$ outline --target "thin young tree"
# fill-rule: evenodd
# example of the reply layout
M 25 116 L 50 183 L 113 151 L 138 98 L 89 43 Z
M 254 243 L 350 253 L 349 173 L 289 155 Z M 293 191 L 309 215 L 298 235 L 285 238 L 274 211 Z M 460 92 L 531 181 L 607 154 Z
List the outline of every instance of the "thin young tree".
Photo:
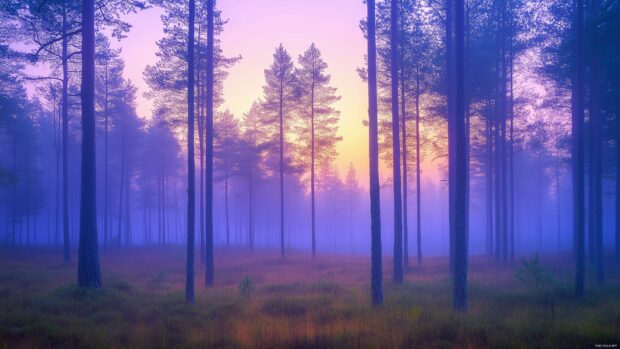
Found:
M 340 98 L 336 94 L 336 89 L 330 85 L 331 76 L 325 73 L 328 66 L 322 58 L 321 53 L 313 43 L 298 59 L 300 67 L 297 71 L 297 81 L 300 93 L 299 113 L 302 119 L 299 134 L 301 140 L 300 155 L 305 159 L 310 158 L 310 170 L 311 218 L 311 230 L 312 256 L 316 257 L 316 220 L 315 197 L 315 169 L 316 163 L 331 163 L 337 155 L 335 148 L 337 142 L 343 139 L 337 135 L 337 125 L 340 113 L 333 106 Z
M 265 70 L 265 77 L 266 83 L 263 88 L 264 94 L 264 107 L 267 112 L 265 123 L 273 129 L 272 133 L 277 140 L 279 185 L 280 197 L 280 250 L 281 258 L 284 258 L 285 253 L 284 216 L 284 175 L 290 168 L 290 159 L 285 145 L 288 143 L 286 139 L 286 134 L 290 128 L 290 114 L 296 95 L 296 89 L 293 63 L 290 56 L 281 43 L 273 55 L 274 60 L 269 69 Z

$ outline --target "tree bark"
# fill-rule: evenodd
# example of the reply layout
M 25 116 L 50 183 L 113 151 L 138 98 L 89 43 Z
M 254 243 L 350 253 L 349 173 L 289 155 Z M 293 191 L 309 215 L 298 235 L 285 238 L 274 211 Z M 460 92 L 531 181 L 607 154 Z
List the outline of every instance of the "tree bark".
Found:
M 392 156 L 393 164 L 393 185 L 394 207 L 394 241 L 393 264 L 393 280 L 397 283 L 402 283 L 403 279 L 402 240 L 403 229 L 402 214 L 402 196 L 401 187 L 400 154 L 399 111 L 398 103 L 399 99 L 398 90 L 398 9 L 398 0 L 391 0 L 390 31 L 391 78 L 392 136 L 392 144 L 393 152 Z
M 195 80 L 194 50 L 195 10 L 195 0 L 189 0 L 188 37 L 188 65 L 187 80 L 188 132 L 187 136 L 188 156 L 187 154 L 188 176 L 187 229 L 187 251 L 186 274 L 185 302 L 189 304 L 194 304 L 194 270 L 195 208 L 195 179 L 194 138 L 194 106 L 195 100 L 194 96 Z
M 207 91 L 206 102 L 206 172 L 205 204 L 206 210 L 205 220 L 206 224 L 205 237 L 205 262 L 206 266 L 205 283 L 207 287 L 212 286 L 214 282 L 214 257 L 213 224 L 213 129 L 214 107 L 214 0 L 207 0 L 207 48 L 206 71 L 206 87 Z
M 582 298 L 585 294 L 585 259 L 584 190 L 584 150 L 583 133 L 584 111 L 584 53 L 583 49 L 584 43 L 583 37 L 584 33 L 584 5 L 583 0 L 575 0 L 576 12 L 574 28 L 576 36 L 575 55 L 575 74 L 573 82 L 572 144 L 573 199 L 573 225 L 574 235 L 576 239 L 576 263 L 575 286 L 575 297 Z
M 94 0 L 82 0 L 82 89 L 81 93 L 82 107 L 82 146 L 81 179 L 80 224 L 78 267 L 78 287 L 101 288 L 101 280 L 98 251 L 96 197 L 96 182 L 95 119 L 95 37 Z
M 68 85 L 69 81 L 68 70 L 68 42 L 66 16 L 66 9 L 63 2 L 63 24 L 62 55 L 62 103 L 62 153 L 63 183 L 62 187 L 63 207 L 63 255 L 65 263 L 71 260 L 70 254 L 70 231 L 68 193 L 68 106 Z
M 417 252 L 417 261 L 418 265 L 422 265 L 423 258 L 422 253 L 421 223 L 421 159 L 420 136 L 420 110 L 419 106 L 420 102 L 420 85 L 419 68 L 418 68 L 416 80 L 416 102 L 415 100 L 416 107 L 416 138 L 416 217 L 417 215 L 416 224 Z
M 456 0 L 455 13 L 455 113 L 451 121 L 455 124 L 456 147 L 454 157 L 455 172 L 454 199 L 454 247 L 453 299 L 455 311 L 467 311 L 467 295 L 468 239 L 467 194 L 467 152 L 466 147 L 467 140 L 464 122 L 465 114 L 464 53 L 464 0 Z
M 377 102 L 376 31 L 375 6 L 375 0 L 367 0 L 367 13 L 368 31 L 367 36 L 368 76 L 369 112 L 369 179 L 371 215 L 371 297 L 373 305 L 383 304 L 382 269 L 381 225 L 380 210 L 379 162 L 378 159 L 378 119 Z

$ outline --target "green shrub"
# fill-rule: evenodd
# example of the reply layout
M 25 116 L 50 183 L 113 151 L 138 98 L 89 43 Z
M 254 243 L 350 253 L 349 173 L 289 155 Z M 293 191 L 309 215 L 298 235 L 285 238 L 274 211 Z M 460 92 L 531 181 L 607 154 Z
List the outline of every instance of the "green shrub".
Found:
M 552 320 L 555 316 L 555 297 L 557 281 L 553 277 L 541 264 L 537 253 L 532 258 L 523 260 L 522 264 L 516 271 L 515 276 L 534 296 L 540 298 L 543 309 L 550 311 Z

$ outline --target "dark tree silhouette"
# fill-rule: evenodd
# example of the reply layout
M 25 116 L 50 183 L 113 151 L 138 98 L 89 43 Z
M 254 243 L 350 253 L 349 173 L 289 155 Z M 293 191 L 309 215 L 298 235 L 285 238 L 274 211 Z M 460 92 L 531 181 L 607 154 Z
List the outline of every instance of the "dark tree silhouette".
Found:
M 96 179 L 95 140 L 95 130 L 96 126 L 95 115 L 95 11 L 94 0 L 82 0 L 82 89 L 81 93 L 82 107 L 82 158 L 81 181 L 80 226 L 78 260 L 78 286 L 89 288 L 101 288 L 101 281 L 98 247 L 96 199 Z
M 453 231 L 454 236 L 453 247 L 454 252 L 453 295 L 454 309 L 462 311 L 467 311 L 467 290 L 468 244 L 467 189 L 467 140 L 465 126 L 464 41 L 464 0 L 455 0 L 455 12 L 454 41 L 455 45 L 454 62 L 454 79 L 451 83 L 455 84 L 455 108 L 454 113 L 449 120 L 454 126 L 455 134 L 453 153 L 448 154 L 454 159 L 451 163 L 454 167 L 454 177 L 449 180 L 456 180 L 451 188 L 454 192 L 451 208 L 454 212 Z M 446 3 L 450 6 L 451 0 Z
M 188 43 L 187 53 L 188 57 L 187 82 L 187 89 L 188 125 L 187 138 L 188 154 L 187 158 L 188 174 L 187 184 L 188 188 L 187 217 L 187 253 L 186 274 L 185 303 L 194 303 L 194 253 L 195 249 L 194 245 L 195 233 L 195 173 L 194 144 L 194 77 L 195 70 L 194 59 L 194 42 L 195 0 L 189 0 L 188 23 L 189 27 L 187 44 Z
M 585 241 L 584 182 L 584 147 L 583 134 L 584 112 L 584 4 L 583 0 L 574 0 L 575 10 L 574 25 L 575 39 L 575 52 L 574 75 L 572 83 L 573 102 L 572 119 L 572 162 L 573 184 L 573 226 L 576 250 L 576 254 L 575 297 L 582 298 L 585 294 Z
M 213 142 L 214 96 L 214 49 L 215 45 L 214 40 L 214 0 L 207 0 L 207 37 L 206 72 L 206 125 L 205 129 L 206 135 L 206 152 L 205 195 L 205 207 L 206 211 L 205 218 L 205 285 L 208 287 L 213 285 L 214 281 L 214 262 L 213 239 Z
M 394 218 L 394 241 L 393 264 L 393 280 L 397 283 L 402 283 L 403 279 L 402 241 L 403 237 L 402 202 L 401 181 L 400 158 L 400 137 L 399 101 L 398 64 L 399 60 L 398 51 L 398 22 L 399 16 L 398 11 L 399 7 L 398 0 L 391 0 L 390 25 L 390 63 L 391 91 L 392 135 L 392 154 L 393 158 L 392 162 L 393 174 Z
M 383 304 L 382 269 L 381 225 L 380 216 L 380 199 L 378 145 L 378 126 L 376 60 L 376 33 L 375 4 L 375 0 L 367 0 L 367 43 L 369 114 L 369 179 L 371 214 L 371 297 L 373 305 Z

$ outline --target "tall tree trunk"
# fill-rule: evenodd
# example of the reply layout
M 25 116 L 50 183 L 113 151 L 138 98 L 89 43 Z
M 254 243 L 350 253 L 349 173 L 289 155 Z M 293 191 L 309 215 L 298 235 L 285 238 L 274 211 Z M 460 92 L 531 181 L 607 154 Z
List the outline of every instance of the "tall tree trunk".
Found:
M 108 87 L 109 83 L 108 78 L 108 58 L 106 55 L 105 68 L 105 77 L 104 100 L 104 228 L 103 226 L 104 234 L 104 247 L 107 247 L 108 243 L 108 221 L 109 217 L 108 212 L 109 207 L 108 198 L 108 189 L 109 170 L 108 166 L 109 162 L 108 153 L 109 148 L 108 137 L 109 126 L 108 107 Z
M 226 239 L 227 245 L 229 248 L 230 244 L 230 230 L 229 207 L 229 181 L 228 156 L 225 161 L 225 213 L 226 235 Z
M 249 205 L 248 214 L 248 242 L 251 253 L 254 248 L 254 226 L 253 203 L 253 176 L 252 169 L 249 176 L 248 195 L 248 201 Z
M 420 95 L 420 85 L 419 66 L 416 73 L 416 97 L 415 101 L 416 115 L 416 183 L 416 227 L 417 249 L 417 261 L 418 265 L 422 265 L 422 250 L 421 227 L 421 159 L 420 136 Z
M 62 187 L 63 205 L 63 255 L 65 263 L 70 261 L 70 236 L 69 223 L 68 182 L 68 96 L 68 85 L 69 81 L 68 70 L 68 41 L 67 30 L 66 9 L 63 2 L 63 20 L 62 59 L 62 133 L 63 183 Z
M 131 178 L 129 164 L 128 160 L 125 160 L 128 162 L 126 168 L 126 180 L 125 184 L 126 188 L 125 189 L 126 193 L 125 198 L 125 223 L 126 243 L 128 246 L 132 244 L 131 216 L 130 198 Z
M 543 216 L 542 207 L 542 166 L 541 151 L 539 150 L 537 155 L 538 179 L 537 191 L 538 201 L 538 249 L 542 251 L 542 214 Z
M 402 283 L 403 279 L 402 240 L 403 229 L 402 214 L 402 196 L 401 187 L 400 154 L 399 111 L 398 103 L 399 99 L 398 88 L 399 88 L 398 79 L 398 0 L 391 0 L 390 31 L 391 81 L 392 132 L 393 164 L 393 185 L 394 207 L 394 242 L 393 265 L 393 280 L 397 283 Z
M 507 11 L 506 0 L 501 0 L 500 26 L 501 38 L 501 58 L 500 62 L 501 66 L 501 86 L 500 90 L 501 96 L 501 108 L 500 112 L 501 122 L 501 185 L 502 227 L 501 225 L 502 237 L 502 261 L 506 262 L 508 259 L 508 226 L 507 173 L 507 144 L 506 129 L 508 108 L 507 99 L 508 82 L 507 41 L 506 35 L 507 29 Z
M 17 183 L 17 178 L 13 178 L 11 182 L 12 200 L 11 210 L 12 218 L 12 237 L 11 242 L 13 247 L 17 246 L 16 245 L 16 239 L 17 237 L 16 232 L 17 226 L 16 228 L 17 222 L 17 195 L 16 191 Z M 16 175 L 17 171 L 17 165 L 16 163 L 17 159 L 16 134 L 13 134 L 12 141 L 12 163 L 13 171 Z
M 371 216 L 371 297 L 373 305 L 383 304 L 382 269 L 381 225 L 380 208 L 379 162 L 378 159 L 378 119 L 377 102 L 376 31 L 375 6 L 375 0 L 367 0 L 367 13 L 368 31 L 367 36 L 368 78 L 369 110 L 369 179 Z
M 281 76 L 280 80 L 279 103 L 279 168 L 280 202 L 280 250 L 281 258 L 283 259 L 285 254 L 284 241 L 284 146 L 283 123 L 283 79 Z
M 605 258 L 603 236 L 603 214 L 602 191 L 602 119 L 600 103 L 601 103 L 601 91 L 600 87 L 601 69 L 599 59 L 599 51 L 597 46 L 600 42 L 595 31 L 592 31 L 594 37 L 588 41 L 594 46 L 590 55 L 591 59 L 591 106 L 590 115 L 592 122 L 592 153 L 593 157 L 591 163 L 593 167 L 593 175 L 591 179 L 591 184 L 593 187 L 593 217 L 590 217 L 593 221 L 596 251 L 596 265 L 597 269 L 596 278 L 599 285 L 603 284 L 605 280 L 604 259 Z M 594 17 L 598 14 L 599 8 L 598 0 L 591 0 L 592 16 Z
M 94 0 L 82 0 L 82 88 L 81 92 L 82 108 L 82 145 L 81 178 L 80 223 L 78 267 L 78 287 L 101 288 L 101 280 L 98 251 L 96 193 L 96 167 L 95 134 L 96 127 L 95 116 L 95 37 Z
M 403 177 L 402 181 L 403 209 L 403 263 L 405 268 L 409 268 L 409 245 L 408 222 L 408 173 L 407 162 L 408 150 L 407 145 L 406 114 L 406 95 L 404 63 L 404 55 L 405 49 L 401 43 L 400 62 L 400 80 L 401 116 L 402 148 L 402 168 Z M 405 31 L 402 29 L 404 20 L 401 13 L 401 31 Z
M 515 246 L 514 231 L 514 216 L 515 212 L 514 205 L 514 76 L 513 71 L 514 59 L 513 40 L 514 36 L 513 29 L 513 7 L 512 0 L 509 0 L 509 62 L 509 110 L 510 126 L 509 133 L 510 131 L 509 160 L 510 175 L 509 178 L 510 186 L 509 203 L 510 207 L 509 218 L 510 261 L 514 261 Z
M 125 171 L 126 173 L 125 166 L 126 161 L 125 158 L 125 146 L 126 138 L 124 121 L 123 123 L 121 153 L 121 168 L 120 173 L 119 200 L 118 219 L 118 223 L 117 240 L 116 242 L 117 246 L 120 246 L 122 241 L 122 222 L 123 214 L 122 216 L 123 200 L 123 196 L 125 185 L 124 186 L 125 176 Z
M 205 283 L 207 287 L 212 286 L 214 282 L 214 257 L 213 224 L 213 129 L 214 107 L 214 0 L 207 0 L 207 42 L 206 77 L 206 93 L 207 91 L 206 102 L 206 174 L 205 203 L 206 211 L 205 220 L 206 224 L 205 239 L 205 259 L 206 268 Z
M 455 13 L 455 82 L 455 114 L 451 121 L 455 124 L 456 148 L 456 153 L 450 155 L 454 157 L 455 172 L 454 199 L 454 236 L 454 259 L 453 292 L 454 309 L 461 311 L 467 311 L 467 294 L 468 236 L 468 221 L 466 204 L 467 198 L 467 167 L 466 132 L 464 123 L 465 113 L 464 54 L 464 0 L 456 0 Z
M 455 176 L 455 157 L 451 154 L 455 154 L 456 146 L 456 136 L 453 118 L 455 111 L 455 97 L 454 46 L 454 22 L 454 2 L 457 0 L 446 0 L 445 4 L 446 22 L 445 34 L 446 56 L 446 96 L 448 127 L 448 151 L 449 155 L 448 160 L 448 184 L 449 188 L 448 192 L 449 210 L 449 244 L 450 266 L 450 272 L 454 273 L 455 253 L 454 247 L 455 225 L 454 195 Z
M 187 157 L 188 175 L 187 230 L 187 251 L 186 274 L 185 302 L 189 304 L 194 304 L 194 268 L 195 208 L 195 189 L 194 128 L 194 105 L 195 101 L 194 94 L 195 85 L 194 44 L 195 16 L 195 0 L 189 0 L 188 37 L 188 65 L 187 80 L 188 132 L 187 139 L 188 153 Z
M 493 253 L 493 202 L 493 165 L 494 161 L 493 156 L 493 128 L 492 121 L 487 117 L 485 121 L 486 127 L 487 156 L 486 171 L 486 207 L 487 223 L 486 221 L 487 237 L 486 245 L 487 254 L 492 255 Z
M 556 200 L 557 208 L 556 206 L 557 216 L 557 235 L 558 251 L 562 250 L 561 249 L 561 212 L 560 189 L 561 185 L 560 180 L 560 162 L 561 161 L 557 160 L 556 169 Z
M 58 122 L 55 121 L 54 130 L 55 134 L 55 142 L 56 164 L 55 196 L 55 223 L 54 242 L 54 246 L 58 246 L 60 242 L 60 208 L 61 204 L 60 193 L 61 184 L 60 171 L 61 154 L 62 154 L 60 142 L 61 134 L 61 112 L 59 107 L 59 112 L 54 115 L 54 120 L 56 120 L 56 114 L 58 115 Z M 54 102 L 55 107 L 57 102 Z
M 615 255 L 616 263 L 620 265 L 620 117 L 616 122 L 616 181 L 615 185 L 616 189 L 615 206 Z
M 205 261 L 205 217 L 204 194 L 204 167 L 205 163 L 204 154 L 204 121 L 203 112 L 204 110 L 202 102 L 205 94 L 201 82 L 202 77 L 201 72 L 200 46 L 201 32 L 202 27 L 199 22 L 198 27 L 197 39 L 198 47 L 198 55 L 196 61 L 196 77 L 195 81 L 197 98 L 195 98 L 197 113 L 198 134 L 199 146 L 199 164 L 200 168 L 199 173 L 199 212 L 200 246 L 200 260 L 203 265 Z
M 575 287 L 575 297 L 582 298 L 585 293 L 584 281 L 585 279 L 585 255 L 584 202 L 584 150 L 583 133 L 584 111 L 584 42 L 583 38 L 584 32 L 584 5 L 583 0 L 574 0 L 576 5 L 576 13 L 574 30 L 576 35 L 575 58 L 575 74 L 573 82 L 572 144 L 573 200 L 573 227 L 576 240 L 576 264 Z
M 314 101 L 315 97 L 315 77 L 313 72 L 312 80 L 311 93 L 311 213 L 312 245 L 312 256 L 316 258 L 316 240 L 315 199 L 315 105 Z

